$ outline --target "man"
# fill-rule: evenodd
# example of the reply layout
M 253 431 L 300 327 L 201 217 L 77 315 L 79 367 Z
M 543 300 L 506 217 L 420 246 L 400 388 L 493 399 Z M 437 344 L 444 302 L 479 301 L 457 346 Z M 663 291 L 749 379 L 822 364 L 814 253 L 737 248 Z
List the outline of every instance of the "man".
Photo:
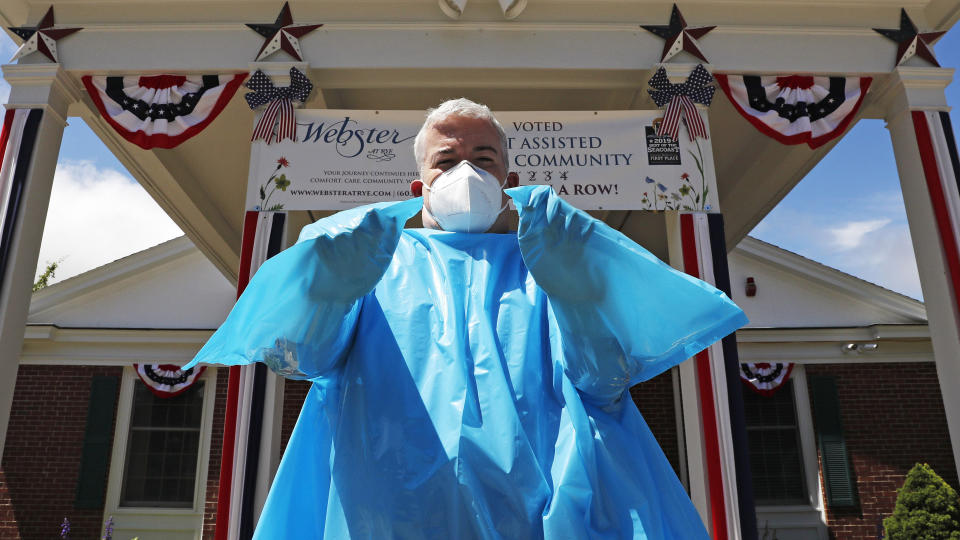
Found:
M 261 360 L 281 375 L 313 381 L 257 527 L 256 538 L 472 539 L 477 538 L 625 538 L 686 539 L 707 537 L 702 522 L 629 396 L 629 386 L 657 375 L 744 324 L 744 314 L 717 289 L 674 271 L 621 234 L 566 204 L 545 186 L 517 187 L 517 175 L 508 173 L 506 137 L 487 107 L 456 99 L 431 111 L 414 145 L 422 176 L 411 188 L 424 191 L 422 230 L 403 230 L 404 223 L 421 209 L 421 199 L 354 208 L 305 227 L 296 245 L 263 264 L 225 322 L 194 360 L 232 365 Z M 519 232 L 506 233 L 506 196 L 513 198 L 519 212 Z
M 518 173 L 507 171 L 508 156 L 506 136 L 500 124 L 486 108 L 464 99 L 447 101 L 432 111 L 415 140 L 414 151 L 422 178 L 411 183 L 411 190 L 415 196 L 420 196 L 424 185 L 429 188 L 425 198 L 425 207 L 430 208 L 430 187 L 441 174 L 465 160 L 493 175 L 499 183 L 504 183 L 511 188 L 519 186 Z M 506 233 L 508 226 L 508 214 L 502 211 L 489 230 L 479 232 Z M 432 229 L 442 229 L 428 209 L 423 216 L 423 226 Z M 507 205 L 507 195 L 501 191 L 501 209 Z

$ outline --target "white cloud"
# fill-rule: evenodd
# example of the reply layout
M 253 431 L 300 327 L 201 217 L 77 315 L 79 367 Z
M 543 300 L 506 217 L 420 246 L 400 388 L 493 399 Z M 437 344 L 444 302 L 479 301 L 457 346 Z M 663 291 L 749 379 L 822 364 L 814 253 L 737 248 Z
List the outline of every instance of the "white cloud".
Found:
M 922 298 L 917 265 L 908 226 L 902 222 L 883 225 L 861 235 L 857 245 L 838 253 L 824 257 L 822 262 L 863 279 L 917 299 Z
M 883 212 L 869 206 L 874 219 L 839 221 L 823 215 L 817 208 L 810 211 L 780 208 L 773 211 L 750 234 L 788 250 L 878 285 L 918 299 L 922 298 L 916 262 L 902 204 L 892 206 L 895 211 Z
M 139 184 L 126 174 L 110 168 L 99 168 L 89 161 L 57 163 L 51 199 L 42 240 L 37 274 L 41 273 L 49 262 L 60 261 L 54 281 L 65 279 L 181 235 L 181 231 Z
M 833 246 L 841 250 L 849 250 L 859 247 L 863 241 L 866 235 L 882 228 L 890 223 L 891 219 L 876 219 L 878 220 L 854 221 L 848 222 L 840 226 L 827 229 L 827 231 L 831 237 L 830 240 Z

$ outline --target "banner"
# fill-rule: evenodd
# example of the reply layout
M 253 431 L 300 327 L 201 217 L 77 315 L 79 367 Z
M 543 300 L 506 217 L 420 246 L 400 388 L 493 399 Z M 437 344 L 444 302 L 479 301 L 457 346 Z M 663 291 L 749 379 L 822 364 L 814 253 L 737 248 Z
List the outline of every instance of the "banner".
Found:
M 583 210 L 624 210 L 717 212 L 715 176 L 710 140 L 691 140 L 684 132 L 677 142 L 667 135 L 656 136 L 656 125 L 662 120 L 662 111 L 496 112 L 508 136 L 509 170 L 519 174 L 521 184 L 550 184 L 567 201 Z M 409 183 L 420 177 L 411 146 L 424 118 L 423 111 L 297 110 L 296 139 L 268 145 L 261 141 L 252 142 L 246 209 L 254 211 L 301 210 L 339 210 L 370 203 L 411 198 Z

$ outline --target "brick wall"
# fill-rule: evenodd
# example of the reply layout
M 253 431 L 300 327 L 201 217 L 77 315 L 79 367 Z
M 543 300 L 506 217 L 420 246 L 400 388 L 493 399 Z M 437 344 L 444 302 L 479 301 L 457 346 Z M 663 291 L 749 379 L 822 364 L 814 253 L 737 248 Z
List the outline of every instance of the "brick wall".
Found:
M 308 381 L 289 380 L 285 380 L 283 410 L 283 418 L 281 426 L 281 454 L 285 449 L 288 441 L 298 418 L 303 403 L 312 383 Z
M 220 368 L 210 367 L 206 369 L 217 369 L 217 376 L 216 393 L 215 397 L 208 466 L 208 474 L 206 486 L 206 497 L 204 509 L 203 534 L 203 539 L 213 539 L 215 532 L 220 468 L 226 399 L 229 375 L 229 369 L 224 367 Z
M 844 432 L 858 492 L 858 506 L 848 509 L 827 509 L 827 522 L 833 539 L 877 539 L 878 523 L 893 512 L 896 496 L 896 489 L 900 487 L 908 470 L 917 462 L 926 462 L 954 488 L 959 486 L 935 367 L 933 363 L 885 364 L 858 364 L 849 365 L 807 365 L 807 376 L 827 375 L 836 376 Z
M 0 475 L 0 539 L 57 539 L 62 518 L 68 517 L 71 523 L 71 538 L 99 538 L 104 509 L 75 509 L 74 505 L 90 391 L 91 378 L 96 375 L 122 376 L 122 367 L 60 366 L 20 366 L 17 378 Z M 114 416 L 108 420 L 115 426 L 115 409 Z
M 632 397 L 675 470 L 678 470 L 679 452 L 672 380 L 669 371 L 646 382 L 636 385 L 630 389 Z M 284 389 L 283 420 L 281 428 L 281 451 L 285 449 L 310 386 L 310 382 L 302 381 L 286 380 Z
M 671 374 L 669 370 L 654 378 L 634 386 L 630 390 L 633 399 L 662 449 L 673 467 L 675 472 L 679 472 L 679 449 L 675 407 Z

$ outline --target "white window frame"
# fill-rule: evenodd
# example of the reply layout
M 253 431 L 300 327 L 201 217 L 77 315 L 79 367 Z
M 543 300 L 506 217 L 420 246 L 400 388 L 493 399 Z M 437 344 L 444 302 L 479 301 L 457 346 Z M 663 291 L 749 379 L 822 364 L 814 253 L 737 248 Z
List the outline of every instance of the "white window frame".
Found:
M 794 401 L 800 438 L 801 457 L 805 478 L 807 503 L 795 505 L 760 505 L 756 507 L 758 529 L 762 532 L 767 523 L 771 531 L 776 530 L 778 538 L 782 540 L 815 538 L 819 540 L 828 540 L 825 507 L 819 471 L 819 464 L 806 374 L 804 364 L 794 364 L 790 377 L 793 382 Z
M 197 379 L 204 382 L 204 392 L 193 506 L 189 508 L 149 507 L 120 507 L 120 499 L 126 458 L 135 384 L 139 379 L 132 366 L 125 366 L 123 372 L 117 410 L 104 514 L 104 523 L 112 515 L 114 522 L 114 537 L 119 538 L 137 537 L 141 540 L 193 538 L 201 540 L 205 505 L 209 457 L 217 374 L 217 369 L 208 369 Z

